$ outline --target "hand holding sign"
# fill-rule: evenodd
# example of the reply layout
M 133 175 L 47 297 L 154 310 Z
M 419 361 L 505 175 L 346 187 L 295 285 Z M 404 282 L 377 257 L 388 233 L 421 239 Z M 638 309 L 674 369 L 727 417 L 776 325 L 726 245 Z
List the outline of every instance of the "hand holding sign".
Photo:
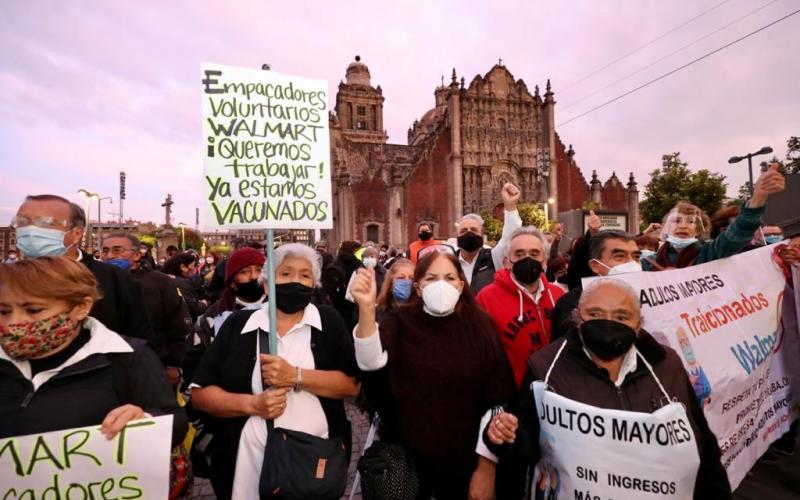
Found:
M 497 445 L 501 445 L 505 443 L 513 443 L 515 440 L 518 423 L 517 417 L 512 414 L 504 412 L 495 416 L 492 420 L 487 431 L 488 436 L 491 442 Z
M 277 387 L 293 387 L 296 382 L 297 374 L 297 370 L 284 359 L 280 357 L 266 354 L 261 354 L 260 356 L 262 375 L 265 384 Z
M 280 388 L 270 388 L 259 394 L 253 396 L 250 414 L 255 416 L 259 416 L 267 420 L 274 419 L 282 415 L 286 408 L 287 400 L 286 396 L 290 389 L 289 387 L 282 387 Z
M 778 171 L 779 163 L 772 163 L 768 169 L 762 173 L 756 182 L 754 188 L 753 195 L 748 203 L 748 207 L 753 208 L 757 208 L 764 205 L 768 196 L 782 191 L 785 187 L 785 177 Z
M 131 404 L 127 404 L 111 410 L 101 424 L 101 433 L 109 440 L 113 439 L 130 421 L 143 418 L 145 417 L 144 411 L 139 407 Z

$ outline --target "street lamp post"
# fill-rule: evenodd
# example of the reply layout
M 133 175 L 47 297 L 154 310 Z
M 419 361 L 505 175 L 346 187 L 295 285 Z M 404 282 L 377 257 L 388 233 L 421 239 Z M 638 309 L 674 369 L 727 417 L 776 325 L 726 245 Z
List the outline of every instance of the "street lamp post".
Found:
M 101 204 L 103 200 L 109 200 L 109 202 L 113 204 L 113 197 L 101 197 L 98 193 L 97 197 L 98 201 L 98 222 L 97 233 L 98 247 L 101 248 L 103 247 L 103 236 L 101 222 L 102 215 L 101 208 Z
M 79 195 L 84 198 L 85 202 L 85 207 L 84 205 L 86 219 L 85 238 L 84 243 L 88 251 L 91 246 L 91 241 L 92 236 L 90 218 L 90 200 L 94 198 L 99 198 L 99 195 L 82 188 L 77 191 Z M 98 215 L 99 218 L 99 212 Z
M 113 204 L 113 198 L 109 196 L 110 197 L 100 197 L 99 195 L 95 195 L 97 196 L 98 204 L 98 224 L 102 223 L 101 218 L 101 213 L 102 215 L 101 208 L 101 202 L 104 200 L 109 200 L 110 203 Z
M 185 229 L 186 225 L 183 223 L 179 223 L 179 227 L 181 228 L 181 250 L 184 251 L 186 250 L 185 233 Z
M 554 198 L 551 197 L 547 199 L 545 203 L 542 203 L 544 211 L 545 219 L 545 230 L 549 230 L 549 206 L 555 202 Z
M 731 157 L 728 161 L 729 164 L 733 164 L 737 163 L 746 158 L 748 160 L 749 180 L 749 190 L 751 197 L 753 194 L 754 188 L 752 166 L 752 157 L 755 156 L 765 154 L 769 154 L 773 152 L 773 148 L 766 146 L 753 153 L 749 153 L 743 156 L 735 156 Z

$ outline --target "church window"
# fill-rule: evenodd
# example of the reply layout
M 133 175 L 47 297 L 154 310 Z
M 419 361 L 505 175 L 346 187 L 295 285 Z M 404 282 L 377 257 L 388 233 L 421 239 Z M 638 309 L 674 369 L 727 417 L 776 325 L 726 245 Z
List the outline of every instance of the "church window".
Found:
M 378 242 L 379 240 L 379 226 L 376 224 L 368 224 L 366 227 L 366 237 L 367 241 Z
M 353 108 L 351 103 L 347 103 L 347 112 L 349 124 L 348 128 L 352 129 L 353 127 L 354 122 L 353 113 Z

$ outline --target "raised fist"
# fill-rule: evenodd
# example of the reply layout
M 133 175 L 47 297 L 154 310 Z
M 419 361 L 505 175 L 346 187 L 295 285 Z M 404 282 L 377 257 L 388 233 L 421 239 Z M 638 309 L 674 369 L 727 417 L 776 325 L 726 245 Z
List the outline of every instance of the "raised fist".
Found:
M 501 196 L 504 206 L 505 210 L 512 211 L 516 209 L 521 193 L 520 189 L 512 183 L 505 183 L 501 191 Z

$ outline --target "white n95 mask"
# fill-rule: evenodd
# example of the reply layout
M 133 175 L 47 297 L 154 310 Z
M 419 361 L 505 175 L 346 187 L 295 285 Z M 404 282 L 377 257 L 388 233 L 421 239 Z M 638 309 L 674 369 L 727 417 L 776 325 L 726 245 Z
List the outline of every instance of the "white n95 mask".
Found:
M 440 317 L 449 315 L 453 313 L 460 297 L 461 291 L 449 283 L 443 280 L 439 280 L 429 284 L 422 288 L 422 295 L 425 312 L 431 315 Z

